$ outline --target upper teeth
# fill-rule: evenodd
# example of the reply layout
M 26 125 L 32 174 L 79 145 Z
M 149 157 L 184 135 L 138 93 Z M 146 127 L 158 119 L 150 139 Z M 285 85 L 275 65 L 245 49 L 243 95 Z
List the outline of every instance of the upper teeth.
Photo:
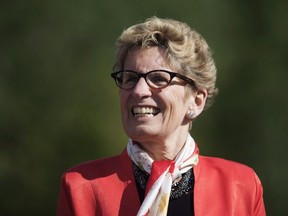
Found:
M 135 114 L 156 114 L 158 111 L 158 109 L 150 107 L 137 107 L 133 108 L 134 115 Z

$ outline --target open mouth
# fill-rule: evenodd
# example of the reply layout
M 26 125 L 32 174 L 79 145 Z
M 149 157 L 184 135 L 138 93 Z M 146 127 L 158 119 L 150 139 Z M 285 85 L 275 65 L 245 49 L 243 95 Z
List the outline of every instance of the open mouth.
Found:
M 157 115 L 160 111 L 160 109 L 155 107 L 134 107 L 133 109 L 132 107 L 132 112 L 134 116 L 139 117 L 149 116 L 153 116 Z

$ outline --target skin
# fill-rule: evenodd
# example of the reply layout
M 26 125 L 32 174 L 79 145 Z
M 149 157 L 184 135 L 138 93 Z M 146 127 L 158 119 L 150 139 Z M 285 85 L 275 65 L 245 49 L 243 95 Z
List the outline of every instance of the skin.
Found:
M 187 112 L 191 110 L 194 114 L 194 118 L 200 114 L 203 110 L 207 94 L 206 90 L 194 92 L 185 87 L 186 83 L 177 78 L 173 79 L 170 85 L 163 89 L 153 89 L 149 87 L 144 78 L 141 78 L 133 89 L 129 90 L 120 89 L 120 102 L 123 128 L 128 136 L 135 141 L 155 160 L 161 160 L 174 159 L 185 143 L 189 129 L 189 124 L 191 120 L 186 117 Z M 159 47 L 153 47 L 142 49 L 135 47 L 128 52 L 123 68 L 143 73 L 158 69 L 162 69 L 175 72 L 174 68 L 170 68 L 165 56 L 165 52 L 163 48 Z M 135 116 L 132 111 L 134 107 L 153 107 L 160 112 L 156 115 L 143 115 Z

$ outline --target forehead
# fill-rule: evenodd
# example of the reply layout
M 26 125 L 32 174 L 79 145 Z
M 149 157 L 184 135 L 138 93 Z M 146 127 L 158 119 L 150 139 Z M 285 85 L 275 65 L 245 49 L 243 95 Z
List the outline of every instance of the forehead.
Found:
M 134 47 L 128 51 L 126 58 L 124 62 L 124 69 L 144 72 L 148 72 L 148 71 L 160 69 L 171 70 L 171 69 L 168 63 L 167 56 L 164 49 L 160 47 L 156 46 L 152 47 L 144 48 L 138 47 Z

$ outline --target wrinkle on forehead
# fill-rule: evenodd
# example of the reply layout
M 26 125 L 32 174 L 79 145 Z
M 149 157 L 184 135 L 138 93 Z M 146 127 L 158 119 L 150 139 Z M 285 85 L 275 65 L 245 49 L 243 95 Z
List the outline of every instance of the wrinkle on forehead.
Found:
M 167 58 L 165 50 L 163 48 L 156 46 L 152 47 L 144 48 L 138 47 L 134 47 L 128 51 L 124 64 L 124 69 L 136 70 L 140 72 L 148 72 L 152 70 L 161 69 L 171 70 L 171 69 L 167 61 Z

